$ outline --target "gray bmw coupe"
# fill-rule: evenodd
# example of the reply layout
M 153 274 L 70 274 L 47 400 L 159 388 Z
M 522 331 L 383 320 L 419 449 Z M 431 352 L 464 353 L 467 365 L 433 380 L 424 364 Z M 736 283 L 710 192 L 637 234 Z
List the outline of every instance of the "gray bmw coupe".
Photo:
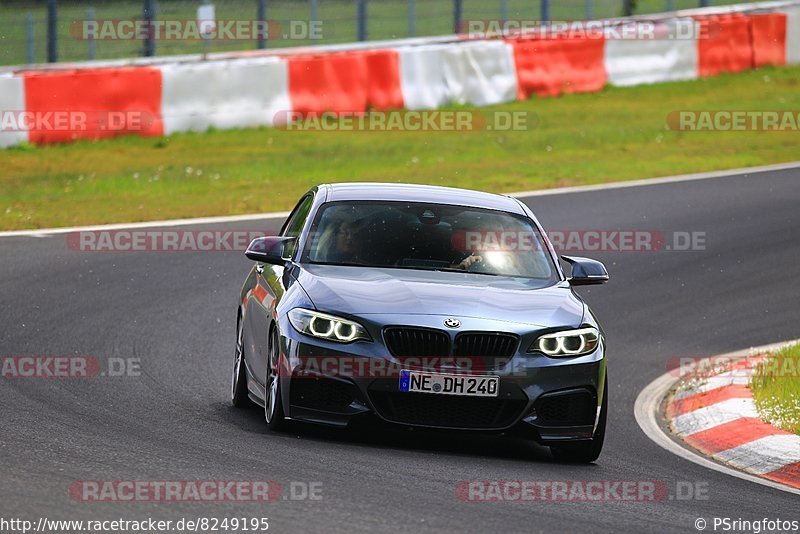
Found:
M 512 197 L 451 188 L 400 184 L 349 183 L 317 186 L 300 199 L 278 235 L 254 239 L 245 253 L 255 264 L 243 284 L 237 311 L 237 339 L 232 377 L 232 401 L 235 406 L 262 405 L 268 427 L 277 431 L 288 419 L 342 427 L 369 417 L 404 426 L 522 435 L 548 446 L 557 460 L 592 463 L 600 454 L 604 440 L 608 401 L 604 337 L 598 322 L 572 286 L 605 283 L 609 277 L 602 263 L 584 258 L 562 257 L 572 268 L 567 278 L 539 222 L 528 207 Z

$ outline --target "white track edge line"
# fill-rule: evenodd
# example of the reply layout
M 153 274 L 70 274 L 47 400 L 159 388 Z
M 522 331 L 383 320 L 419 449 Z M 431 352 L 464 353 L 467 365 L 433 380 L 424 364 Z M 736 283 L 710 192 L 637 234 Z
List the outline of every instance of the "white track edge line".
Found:
M 76 232 L 105 231 L 109 230 L 132 229 L 197 225 L 204 225 L 282 218 L 288 217 L 289 211 L 283 212 L 272 212 L 257 214 L 249 214 L 229 216 L 216 216 L 141 222 L 137 223 L 120 223 L 101 225 L 53 228 L 33 230 L 7 231 L 0 232 L 0 238 L 7 237 L 39 237 Z
M 666 450 L 686 460 L 707 468 L 745 480 L 793 494 L 800 495 L 800 489 L 794 488 L 717 463 L 704 456 L 681 445 L 663 430 L 658 422 L 660 406 L 665 396 L 678 381 L 680 377 L 668 372 L 655 379 L 642 390 L 635 401 L 634 412 L 637 423 L 647 437 Z M 756 353 L 771 352 L 799 342 L 799 340 L 776 343 L 742 350 L 710 358 L 718 358 L 741 359 Z
M 589 185 L 506 193 L 504 194 L 520 198 L 595 191 L 611 189 L 617 189 L 684 182 L 718 178 L 732 177 L 757 173 L 796 169 L 800 167 L 800 161 L 726 170 L 705 172 L 635 180 L 613 182 Z
M 730 177 L 800 168 L 800 161 L 784 163 L 690 174 L 588 185 L 505 193 L 505 195 L 521 199 L 525 198 L 637 187 Z M 278 218 L 285 218 L 290 212 L 268 212 L 270 213 L 249 214 L 230 216 L 219 216 L 153 221 L 137 223 L 119 223 L 104 225 L 82 226 L 12 231 L 0 231 L 0 237 L 23 237 L 30 236 L 37 237 L 74 232 L 181 226 L 214 224 Z

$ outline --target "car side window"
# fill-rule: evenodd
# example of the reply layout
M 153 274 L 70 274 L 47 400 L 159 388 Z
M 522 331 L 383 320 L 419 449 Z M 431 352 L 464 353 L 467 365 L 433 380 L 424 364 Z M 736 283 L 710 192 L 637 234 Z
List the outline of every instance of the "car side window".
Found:
M 281 235 L 288 237 L 299 237 L 300 234 L 308 217 L 313 201 L 313 195 L 307 195 L 297 204 L 284 227 Z M 293 257 L 297 246 L 297 240 L 285 246 L 285 255 L 288 257 Z

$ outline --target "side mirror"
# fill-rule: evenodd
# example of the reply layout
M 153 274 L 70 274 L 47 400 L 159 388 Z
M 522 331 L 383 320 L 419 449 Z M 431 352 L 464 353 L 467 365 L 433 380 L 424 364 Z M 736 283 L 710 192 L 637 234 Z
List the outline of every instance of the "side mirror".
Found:
M 266 236 L 254 239 L 250 244 L 245 252 L 246 257 L 252 260 L 269 264 L 283 266 L 287 260 L 284 256 L 284 246 L 287 242 L 295 240 L 295 237 Z
M 570 264 L 572 268 L 571 276 L 567 281 L 574 286 L 603 284 L 609 281 L 609 275 L 605 267 L 601 262 L 587 258 L 577 257 L 562 256 L 562 259 Z

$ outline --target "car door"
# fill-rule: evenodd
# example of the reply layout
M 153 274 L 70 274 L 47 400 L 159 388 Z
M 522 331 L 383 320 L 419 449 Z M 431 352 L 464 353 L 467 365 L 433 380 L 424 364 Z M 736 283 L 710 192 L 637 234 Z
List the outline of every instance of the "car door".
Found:
M 287 288 L 284 273 L 285 268 L 281 266 L 257 263 L 255 267 L 255 283 L 253 293 L 254 298 L 249 298 L 247 308 L 248 326 L 253 339 L 254 352 L 251 359 L 251 374 L 256 378 L 261 394 L 267 378 L 268 343 L 270 330 L 276 318 L 276 309 Z M 314 201 L 313 193 L 309 193 L 300 200 L 285 223 L 280 235 L 290 237 L 298 237 L 302 231 Z M 297 241 L 286 245 L 284 257 L 293 257 Z

